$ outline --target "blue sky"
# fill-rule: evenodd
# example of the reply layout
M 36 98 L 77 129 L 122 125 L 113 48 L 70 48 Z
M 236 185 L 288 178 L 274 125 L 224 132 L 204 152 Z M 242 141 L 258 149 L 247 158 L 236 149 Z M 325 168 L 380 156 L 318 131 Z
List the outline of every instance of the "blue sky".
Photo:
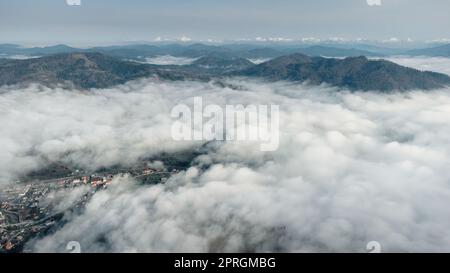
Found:
M 382 6 L 369 6 L 365 0 L 163 0 L 82 0 L 82 6 L 68 6 L 65 0 L 0 0 L 0 42 L 39 43 L 99 44 L 132 41 L 151 41 L 158 37 L 173 39 L 185 35 L 195 40 L 212 39 L 216 40 L 264 37 L 282 37 L 298 39 L 304 37 L 315 37 L 319 38 L 340 37 L 351 39 L 362 38 L 380 40 L 396 37 L 401 39 L 430 40 L 450 37 L 450 17 L 447 13 L 450 9 L 450 0 L 382 0 Z

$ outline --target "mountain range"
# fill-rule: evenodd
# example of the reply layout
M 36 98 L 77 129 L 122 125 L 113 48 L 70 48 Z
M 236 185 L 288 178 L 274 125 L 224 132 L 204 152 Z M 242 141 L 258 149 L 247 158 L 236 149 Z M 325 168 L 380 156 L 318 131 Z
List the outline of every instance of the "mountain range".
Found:
M 96 52 L 124 59 L 140 61 L 145 61 L 146 58 L 167 55 L 178 57 L 195 58 L 211 55 L 220 56 L 224 58 L 234 58 L 263 59 L 274 58 L 296 53 L 300 53 L 310 56 L 345 57 L 355 57 L 359 56 L 376 57 L 382 57 L 394 55 L 399 55 L 416 56 L 420 55 L 427 56 L 433 56 L 450 57 L 450 44 L 432 47 L 415 49 L 407 49 L 393 48 L 364 44 L 341 44 L 291 45 L 228 44 L 216 45 L 195 43 L 191 44 L 161 44 L 157 45 L 147 44 L 95 47 L 83 49 L 71 47 L 66 45 L 59 45 L 44 47 L 33 47 L 27 48 L 12 44 L 0 44 L 0 58 L 12 58 L 16 56 L 27 57 L 39 57 L 63 53 L 86 52 Z
M 340 59 L 317 57 L 311 57 L 301 54 L 292 54 L 294 55 L 285 56 L 260 64 L 242 71 L 236 72 L 236 75 L 243 76 L 264 78 L 276 81 L 281 80 L 285 80 L 303 82 L 307 82 L 314 85 L 318 85 L 324 83 L 334 86 L 344 87 L 353 90 L 376 90 L 386 92 L 394 90 L 401 90 L 424 89 L 426 90 L 439 88 L 450 85 L 450 77 L 443 74 L 432 72 L 424 72 L 414 69 L 401 66 L 385 60 L 370 60 L 363 56 Z
M 79 53 L 65 53 L 24 60 L 11 60 L 0 62 L 0 85 L 9 85 L 33 83 L 38 83 L 49 86 L 54 86 L 60 84 L 72 86 L 78 88 L 86 89 L 93 88 L 107 88 L 118 84 L 122 84 L 135 79 L 152 76 L 168 80 L 183 80 L 190 79 L 191 76 L 196 80 L 202 79 L 201 75 L 190 75 L 189 71 L 184 72 L 181 70 L 173 70 L 152 65 L 136 63 L 137 62 L 126 61 L 99 53 L 89 53 L 81 52 Z
M 422 56 L 441 57 L 450 57 L 450 44 L 446 44 L 448 45 L 444 45 L 436 47 L 420 49 L 411 50 L 405 53 L 407 54 L 404 55 L 418 56 Z
M 227 58 L 215 56 L 205 56 L 188 65 L 154 65 L 122 60 L 122 59 L 100 53 L 79 52 L 77 53 L 65 53 L 24 60 L 6 60 L 0 61 L 0 85 L 10 85 L 34 83 L 40 83 L 48 86 L 65 85 L 82 89 L 99 88 L 106 88 L 140 78 L 151 77 L 167 80 L 188 80 L 207 81 L 229 77 L 256 77 L 271 81 L 282 80 L 313 84 L 311 85 L 325 84 L 353 90 L 375 90 L 385 92 L 418 89 L 433 89 L 445 87 L 450 85 L 450 76 L 433 72 L 424 72 L 414 69 L 401 66 L 385 60 L 370 60 L 365 57 L 350 57 L 343 59 L 312 57 L 298 53 L 284 56 L 256 65 L 243 58 Z

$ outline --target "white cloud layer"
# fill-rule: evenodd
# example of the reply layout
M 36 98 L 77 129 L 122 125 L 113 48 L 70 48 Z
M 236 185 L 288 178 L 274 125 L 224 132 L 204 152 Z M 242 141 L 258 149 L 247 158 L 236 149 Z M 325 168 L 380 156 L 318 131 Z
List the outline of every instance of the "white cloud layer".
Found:
M 150 58 L 146 58 L 146 63 L 150 64 L 161 65 L 188 65 L 193 63 L 196 59 L 194 58 L 176 57 L 169 55 L 162 55 L 164 56 L 159 56 Z
M 255 64 L 259 64 L 272 60 L 269 58 L 257 58 L 255 59 L 249 59 L 249 61 Z
M 95 195 L 81 215 L 71 217 L 61 230 L 27 246 L 34 251 L 64 251 L 68 241 L 79 241 L 85 252 L 220 252 L 225 251 L 364 252 L 366 244 L 371 241 L 381 242 L 384 251 L 450 251 L 450 218 L 447 211 L 450 206 L 450 89 L 389 95 L 372 93 L 337 92 L 334 88 L 233 80 L 234 84 L 242 85 L 245 90 L 238 91 L 205 83 L 157 83 L 149 81 L 135 82 L 114 89 L 93 91 L 89 93 L 31 88 L 19 91 L 5 91 L 0 96 L 0 171 L 3 179 L 39 165 L 41 155 L 86 166 L 97 166 L 134 161 L 140 156 L 164 150 L 174 150 L 189 147 L 194 143 L 176 143 L 170 140 L 170 107 L 180 102 L 189 103 L 193 96 L 202 96 L 205 102 L 220 104 L 279 104 L 281 112 L 281 149 L 271 153 L 262 153 L 256 143 L 219 143 L 205 155 L 197 159 L 194 167 L 170 178 L 166 185 L 138 186 L 129 178 L 117 178 L 111 188 Z
M 6 88 L 0 89 L 0 171 L 0 185 L 10 182 L 22 174 L 42 167 L 46 159 L 59 160 L 65 163 L 89 169 L 118 164 L 132 164 L 140 157 L 153 155 L 162 151 L 175 151 L 190 147 L 192 143 L 172 141 L 170 130 L 172 121 L 169 115 L 172 103 L 180 92 L 175 89 L 190 88 L 187 84 L 179 88 L 174 85 L 135 82 L 118 88 L 85 92 L 57 89 L 53 90 L 37 86 L 31 86 L 22 90 Z M 192 84 L 192 89 L 197 84 Z
M 450 76 L 450 58 L 440 57 L 416 57 L 412 58 L 410 57 L 394 56 L 387 59 L 391 61 L 401 65 L 410 67 L 415 68 L 419 70 L 426 71 L 432 71 L 446 74 Z

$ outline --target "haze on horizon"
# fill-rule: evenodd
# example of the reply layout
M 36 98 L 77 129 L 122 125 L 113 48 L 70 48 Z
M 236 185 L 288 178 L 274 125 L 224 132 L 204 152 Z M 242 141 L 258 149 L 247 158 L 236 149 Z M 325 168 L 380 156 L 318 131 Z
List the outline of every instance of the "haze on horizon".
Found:
M 12 43 L 41 45 L 63 43 L 74 45 L 96 45 L 112 43 L 139 41 L 154 41 L 159 37 L 163 39 L 175 39 L 182 37 L 198 41 L 211 39 L 212 41 L 221 40 L 252 39 L 259 37 L 282 37 L 296 39 L 311 37 L 324 39 L 332 37 L 342 37 L 348 39 L 386 40 L 395 37 L 401 40 L 427 41 L 450 38 L 448 34 L 450 2 L 446 0 L 383 0 L 381 6 L 369 6 L 366 0 L 343 0 L 339 1 L 323 0 L 233 0 L 221 1 L 199 0 L 154 0 L 150 1 L 138 0 L 131 1 L 109 0 L 82 0 L 81 6 L 69 6 L 65 0 L 0 0 L 0 43 Z

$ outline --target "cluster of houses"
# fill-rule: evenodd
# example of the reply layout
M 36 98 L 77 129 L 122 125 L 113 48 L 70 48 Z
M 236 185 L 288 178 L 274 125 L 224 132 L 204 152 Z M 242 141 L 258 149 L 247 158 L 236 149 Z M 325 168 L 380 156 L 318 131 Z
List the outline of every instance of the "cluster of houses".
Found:
M 115 175 L 123 175 L 128 174 L 135 177 L 151 175 L 160 172 L 152 168 L 143 168 L 145 169 L 133 170 L 125 173 L 117 174 L 106 174 L 100 175 L 96 174 L 90 175 L 83 175 L 78 171 L 74 173 L 75 177 L 54 180 L 53 183 L 34 183 L 26 185 L 22 185 L 18 184 L 2 192 L 3 197 L 0 198 L 0 253 L 14 251 L 18 249 L 23 245 L 25 241 L 32 237 L 33 235 L 46 230 L 51 227 L 54 223 L 51 218 L 41 222 L 40 221 L 52 214 L 51 206 L 45 205 L 44 207 L 40 202 L 49 192 L 64 188 L 71 188 L 84 185 L 90 185 L 93 189 L 92 194 L 99 189 L 103 189 L 109 186 L 112 182 Z M 17 215 L 17 220 L 8 223 L 8 216 L 12 214 Z M 78 203 L 83 205 L 88 201 L 89 197 L 85 195 Z M 12 226 L 17 225 L 17 227 Z
M 97 188 L 102 186 L 106 187 L 111 184 L 112 181 L 115 175 L 111 174 L 106 174 L 108 175 L 94 175 L 77 177 L 77 178 L 70 180 L 66 180 L 60 181 L 61 186 L 62 185 L 71 185 L 75 186 L 84 184 L 85 185 L 90 184 L 92 188 Z M 157 172 L 158 171 L 152 168 L 146 168 L 137 172 L 128 173 L 134 176 L 140 176 L 151 175 Z
M 87 185 L 91 185 L 91 187 L 96 188 L 100 186 L 106 186 L 110 184 L 112 182 L 114 175 L 108 175 L 102 176 L 92 175 L 90 176 L 83 176 L 71 179 L 68 179 L 59 181 L 59 185 L 62 186 L 74 186 Z

